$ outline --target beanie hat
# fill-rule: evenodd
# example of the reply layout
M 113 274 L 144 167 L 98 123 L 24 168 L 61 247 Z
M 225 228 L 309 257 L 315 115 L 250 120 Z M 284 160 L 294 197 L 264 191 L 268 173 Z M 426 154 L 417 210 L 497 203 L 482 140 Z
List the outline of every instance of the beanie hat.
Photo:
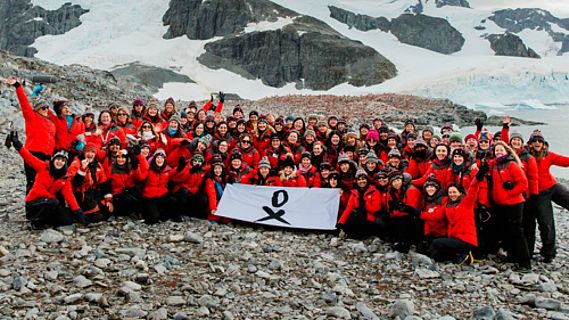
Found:
M 396 148 L 392 148 L 389 152 L 388 154 L 388 158 L 396 157 L 398 158 L 402 158 L 400 151 Z
M 417 147 L 421 146 L 427 149 L 428 149 L 429 146 L 428 145 L 424 139 L 420 138 L 418 139 L 414 142 L 414 144 L 413 148 L 417 148 Z
M 424 127 L 423 132 L 429 132 L 433 134 L 434 133 L 434 129 L 430 126 L 429 126 L 425 128 Z
M 431 137 L 431 139 L 435 139 L 439 141 L 441 141 L 442 140 L 440 136 L 435 134 Z
M 405 119 L 404 126 L 406 126 L 410 124 L 414 126 L 414 121 L 411 119 L 407 119 L 406 121 Z
M 259 163 L 258 166 L 259 169 L 264 167 L 270 169 L 271 169 L 271 166 L 268 157 L 266 157 L 266 156 L 262 158 Z
M 276 133 L 272 133 L 270 137 L 271 141 L 274 140 L 279 140 L 280 142 L 280 138 L 278 134 Z
M 294 161 L 292 157 L 291 156 L 287 156 L 283 161 L 281 165 L 282 165 L 283 169 L 284 168 L 288 166 L 289 167 L 295 168 L 296 166 Z
M 330 173 L 328 179 L 333 179 L 338 180 L 339 178 L 339 173 L 337 171 L 333 170 L 334 171 L 330 171 Z
M 496 131 L 498 132 L 494 133 L 493 138 L 494 139 L 499 139 L 501 136 L 501 131 Z
M 363 124 L 360 124 L 359 129 L 365 128 L 369 130 L 370 128 L 369 124 L 365 123 L 361 123 Z
M 451 156 L 452 157 L 456 156 L 454 155 L 459 155 L 466 159 L 467 157 L 467 151 L 463 148 L 456 148 L 452 151 Z
M 521 140 L 523 144 L 523 140 L 524 142 L 522 135 L 518 132 L 512 132 L 510 135 L 510 141 L 511 143 L 512 139 L 517 138 Z
M 275 127 L 277 125 L 279 125 L 283 126 L 284 124 L 284 119 L 280 117 L 276 119 L 274 123 Z
M 423 186 L 423 189 L 425 189 L 429 186 L 433 186 L 438 190 L 442 189 L 441 188 L 441 185 L 436 178 L 430 177 L 428 177 Z
M 324 170 L 328 169 L 326 170 L 331 170 L 332 168 L 331 164 L 327 162 L 322 162 L 319 167 L 320 171 Z
M 441 134 L 444 134 L 446 132 L 453 132 L 454 130 L 453 126 L 451 125 L 453 124 L 447 123 L 446 124 L 442 126 L 441 131 L 440 129 Z
M 210 162 L 212 165 L 216 165 L 219 164 L 223 166 L 224 166 L 223 162 L 223 158 L 218 154 L 214 154 L 211 159 Z
M 119 145 L 121 145 L 121 141 L 117 136 L 113 136 L 109 141 L 108 144 L 109 146 L 114 144 Z
M 154 100 L 149 101 L 147 108 L 150 109 L 150 108 L 154 108 L 158 109 L 158 105 L 157 101 L 153 99 Z
M 372 140 L 379 141 L 379 133 L 375 130 L 370 130 L 366 136 L 366 141 Z
M 337 162 L 338 162 L 338 164 L 342 163 L 343 162 L 349 162 L 350 160 L 350 159 L 346 153 L 344 152 L 343 152 L 339 154 Z
M 195 100 L 193 100 L 189 102 L 188 107 L 189 108 L 197 108 L 197 104 Z
M 296 120 L 295 119 L 295 117 L 291 115 L 289 115 L 285 118 L 285 122 L 292 121 Z
M 481 141 L 488 141 L 492 140 L 491 137 L 491 136 L 490 132 L 486 131 L 482 132 L 481 132 L 479 137 L 478 140 Z
M 83 149 L 83 153 L 88 152 L 92 152 L 97 153 L 97 149 L 98 149 L 96 145 L 92 143 L 87 143 Z
M 379 163 L 379 160 L 374 150 L 370 150 L 368 154 L 366 156 L 365 160 L 366 162 Z
M 390 183 L 392 183 L 394 180 L 399 179 L 403 180 L 403 175 L 400 171 L 396 170 L 394 170 L 388 174 L 389 182 Z
M 211 137 L 211 135 L 207 135 L 200 137 L 198 141 L 198 142 L 202 142 L 203 143 L 209 148 L 212 140 Z
M 309 158 L 307 159 L 311 160 L 312 156 L 310 152 L 306 151 L 305 151 L 303 152 L 302 153 L 300 159 L 302 160 L 304 158 Z
M 261 117 L 258 119 L 258 123 L 263 123 L 268 124 L 268 122 L 266 118 L 265 117 Z
M 350 152 L 355 152 L 356 150 L 356 146 L 354 145 L 346 145 L 345 147 L 344 145 L 343 151 L 345 152 L 352 151 Z
M 69 157 L 67 152 L 64 150 L 59 150 L 52 155 L 51 160 L 52 161 L 59 157 L 64 158 L 67 162 L 69 158 Z
M 249 117 L 253 116 L 257 116 L 258 118 L 259 114 L 258 112 L 259 111 L 253 110 L 249 112 Z
M 357 179 L 362 176 L 367 177 L 365 178 L 369 178 L 369 177 L 367 173 L 364 169 L 360 167 L 361 168 L 358 168 L 355 174 L 355 178 Z
M 369 154 L 369 149 L 366 147 L 362 147 L 358 150 L 357 154 L 361 156 L 362 155 L 367 156 L 368 152 Z
M 53 103 L 53 109 L 57 116 L 58 114 L 58 117 L 61 113 L 61 110 L 64 106 L 68 104 L 68 102 L 67 101 L 62 99 L 63 100 L 58 100 L 54 102 Z
M 354 131 L 349 131 L 345 134 L 346 140 L 350 138 L 354 138 L 357 139 L 358 137 L 356 132 Z
M 165 105 L 169 103 L 175 106 L 175 100 L 171 97 L 167 98 L 165 101 Z
M 413 132 L 411 132 L 407 134 L 405 138 L 406 140 L 411 139 L 417 140 L 415 139 L 417 139 L 417 135 Z
M 111 101 L 108 105 L 107 109 L 110 110 L 114 108 L 118 108 L 117 109 L 120 107 L 119 103 L 118 103 L 114 101 L 112 103 Z
M 206 116 L 205 121 L 205 123 L 210 122 L 215 122 L 215 118 L 211 115 L 207 115 L 209 116 Z
M 314 130 L 309 129 L 307 130 L 306 131 L 304 135 L 305 138 L 310 135 L 313 135 L 311 136 L 316 137 L 316 134 Z
M 239 106 L 241 105 L 236 105 L 233 109 L 232 114 L 234 114 L 238 112 L 239 112 L 243 113 L 243 109 Z
M 318 127 L 322 126 L 326 127 L 328 126 L 327 122 L 323 121 L 318 121 L 316 125 L 316 127 Z
M 328 118 L 328 122 L 332 119 L 338 120 L 340 118 L 336 115 L 330 115 Z
M 197 153 L 193 155 L 191 159 L 192 163 L 194 161 L 200 162 L 200 164 L 203 164 L 205 161 L 203 155 L 199 153 Z
M 477 137 L 473 134 L 469 134 L 465 137 L 464 141 L 466 142 L 470 139 L 476 139 L 474 140 L 478 141 Z
M 176 115 L 178 114 L 174 114 L 170 117 L 169 122 L 174 121 L 176 121 L 179 125 L 181 121 L 180 119 L 180 116 Z
M 450 134 L 449 141 L 449 143 L 454 142 L 459 142 L 461 143 L 463 141 L 462 136 L 459 132 L 452 132 L 454 133 Z
M 238 160 L 242 160 L 242 155 L 240 151 L 236 150 L 235 150 L 231 153 L 230 160 L 232 161 L 238 159 Z
M 83 118 L 86 117 L 91 116 L 89 117 L 94 117 L 94 112 L 92 108 L 88 107 L 84 110 L 84 112 L 82 116 Z
M 139 105 L 145 106 L 144 105 L 144 101 L 140 98 L 136 98 L 135 100 L 134 98 L 132 105 L 133 107 Z
M 158 148 L 154 153 L 153 157 L 161 156 L 166 157 L 166 153 L 164 149 L 160 148 Z
M 339 120 L 338 118 L 338 124 L 343 124 L 341 123 L 346 124 L 347 123 L 345 119 L 344 118 L 340 118 Z
M 149 148 L 150 150 L 150 145 L 147 141 L 143 140 L 141 140 L 140 143 L 140 147 L 141 149 L 145 148 Z
M 378 128 L 379 133 L 389 133 L 389 131 L 390 131 L 388 126 L 384 124 L 382 124 L 379 129 Z
M 528 142 L 540 141 L 544 142 L 545 140 L 543 135 L 540 130 L 534 130 L 530 135 Z
M 44 99 L 38 98 L 37 97 L 33 99 L 33 110 L 36 111 L 37 111 L 43 107 L 48 108 L 49 108 L 49 104 Z
M 307 120 L 318 120 L 318 116 L 315 114 L 310 114 L 309 116 L 308 114 Z

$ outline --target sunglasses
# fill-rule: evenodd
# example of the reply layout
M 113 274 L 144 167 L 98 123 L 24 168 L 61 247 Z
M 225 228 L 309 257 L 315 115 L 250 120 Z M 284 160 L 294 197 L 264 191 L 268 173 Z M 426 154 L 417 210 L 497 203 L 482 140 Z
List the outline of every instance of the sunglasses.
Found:
M 250 140 L 242 140 L 242 143 L 250 143 Z
M 151 129 L 152 127 L 148 125 L 145 125 L 141 127 L 144 129 Z
M 116 115 L 118 116 L 127 116 L 127 114 L 121 113 L 119 114 Z
M 481 144 L 487 144 L 490 142 L 486 140 L 483 140 L 478 142 Z
M 49 108 L 47 106 L 43 106 L 38 109 L 42 110 L 46 110 Z

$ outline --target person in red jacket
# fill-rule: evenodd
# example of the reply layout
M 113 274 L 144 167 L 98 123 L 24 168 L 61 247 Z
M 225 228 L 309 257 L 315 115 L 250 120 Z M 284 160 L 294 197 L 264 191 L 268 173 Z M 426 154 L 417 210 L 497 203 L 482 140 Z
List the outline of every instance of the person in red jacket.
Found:
M 141 180 L 143 175 L 141 171 L 141 163 L 146 162 L 146 158 L 142 154 L 142 145 L 136 145 L 132 147 L 132 152 L 130 157 L 121 156 L 116 158 L 112 165 L 108 182 L 111 192 L 111 196 L 107 198 L 111 205 L 110 212 L 116 216 L 128 216 L 136 212 L 140 212 L 141 190 L 137 184 Z
M 290 187 L 308 187 L 305 179 L 303 176 L 296 168 L 295 162 L 291 156 L 287 156 L 285 160 L 282 165 L 283 167 L 279 174 L 279 178 L 277 182 L 279 186 Z
M 56 127 L 56 149 L 62 149 L 68 151 L 70 163 L 71 163 L 77 154 L 77 152 L 73 145 L 78 135 L 85 134 L 85 126 L 81 119 L 81 116 L 75 115 L 71 113 L 71 109 L 66 100 L 58 100 L 53 103 L 53 107 L 55 115 L 51 114 L 51 118 Z
M 540 131 L 537 130 L 532 133 L 528 142 L 530 153 L 536 160 L 538 171 L 538 189 L 539 193 L 537 197 L 535 210 L 536 218 L 539 227 L 542 244 L 541 253 L 545 262 L 550 264 L 556 255 L 556 243 L 555 228 L 553 212 L 551 201 L 553 201 L 564 208 L 569 209 L 569 193 L 566 188 L 557 182 L 550 172 L 550 167 L 553 165 L 564 167 L 569 167 L 569 157 L 563 156 L 549 151 L 549 147 Z M 532 247 L 528 248 L 532 251 Z M 526 231 L 531 233 L 531 230 Z
M 446 190 L 446 189 L 452 182 L 452 174 L 450 152 L 450 148 L 446 145 L 442 144 L 438 144 L 435 148 L 433 159 L 431 161 L 431 167 L 421 178 L 413 180 L 412 182 L 414 186 L 421 188 L 423 184 L 429 177 L 433 176 L 441 185 L 442 189 Z
M 300 162 L 298 166 L 298 171 L 304 178 L 308 187 L 315 187 L 315 179 L 317 175 L 317 168 L 312 164 L 311 159 L 311 153 L 307 151 L 302 153 Z
M 398 171 L 392 171 L 389 175 L 390 187 L 388 197 L 388 208 L 390 215 L 391 230 L 393 231 L 393 239 L 395 240 L 394 249 L 405 253 L 409 251 L 411 244 L 416 243 L 422 234 L 414 218 L 420 211 L 422 200 L 421 192 L 411 184 L 411 177 L 408 173 L 403 174 Z
M 285 160 L 287 155 L 291 152 L 287 147 L 283 145 L 278 135 L 276 133 L 271 136 L 271 141 L 270 146 L 267 147 L 264 152 L 263 157 L 267 157 L 270 163 L 272 170 L 279 171 L 281 168 L 280 164 Z
M 33 185 L 25 199 L 25 205 L 26 217 L 30 222 L 33 229 L 42 229 L 48 226 L 54 227 L 71 224 L 74 219 L 84 224 L 88 223 L 73 194 L 71 182 L 67 175 L 67 164 L 68 158 L 66 152 L 62 150 L 57 152 L 52 156 L 50 161 L 43 161 L 32 155 L 30 151 L 25 148 L 18 138 L 16 134 L 12 132 L 9 137 L 12 143 L 23 159 L 36 173 L 36 178 Z M 63 198 L 67 203 L 72 211 L 71 216 L 64 203 L 60 203 L 57 197 L 58 193 L 62 194 Z
M 491 174 L 492 183 L 491 194 L 494 204 L 493 209 L 499 220 L 499 234 L 503 244 L 508 254 L 508 260 L 518 263 L 518 268 L 526 270 L 531 270 L 530 256 L 522 226 L 523 208 L 525 200 L 524 196 L 528 188 L 528 181 L 521 167 L 521 162 L 516 154 L 508 145 L 501 141 L 494 143 L 494 153 L 495 157 Z
M 172 206 L 173 200 L 168 194 L 168 183 L 173 170 L 165 163 L 166 155 L 163 149 L 157 149 L 154 154 L 149 163 L 144 161 L 140 164 L 142 172 L 141 176 L 142 186 L 142 196 L 143 200 L 142 207 L 142 215 L 146 224 L 155 224 L 162 220 L 163 221 L 167 220 L 174 211 Z M 178 219 L 176 214 L 173 218 Z
M 274 170 L 271 167 L 269 159 L 266 157 L 264 157 L 260 160 L 256 175 L 252 178 L 251 185 L 268 186 L 278 186 L 278 178 L 273 174 Z
M 424 254 L 429 247 L 434 239 L 447 237 L 447 223 L 445 213 L 445 209 L 447 201 L 444 190 L 438 181 L 434 178 L 430 178 L 423 184 L 423 189 L 424 205 L 420 214 L 421 221 L 424 221 L 424 236 L 418 247 L 417 251 Z
M 489 169 L 489 165 L 484 161 L 466 193 L 462 186 L 456 183 L 452 183 L 448 189 L 448 201 L 445 208 L 445 214 L 447 221 L 447 237 L 435 239 L 427 251 L 427 255 L 437 261 L 445 261 L 450 260 L 462 262 L 471 265 L 474 261 L 472 251 L 476 249 L 478 245 L 477 233 L 474 210 L 479 189 L 479 184 L 484 178 Z
M 343 211 L 338 222 L 338 227 L 341 231 L 341 237 L 349 236 L 355 238 L 366 238 L 372 231 L 377 219 L 377 214 L 381 209 L 381 197 L 376 187 L 370 184 L 368 175 L 361 167 L 356 173 L 356 187 L 351 191 L 347 207 Z
M 249 133 L 245 133 L 240 136 L 240 140 L 237 144 L 234 150 L 238 150 L 241 154 L 242 158 L 242 161 L 246 163 L 252 170 L 256 169 L 258 164 L 260 160 L 260 154 L 255 148 L 252 143 L 252 138 Z
M 242 154 L 237 150 L 233 150 L 230 156 L 230 166 L 228 172 L 228 183 L 234 183 L 249 184 L 253 178 L 254 172 L 242 159 Z
M 430 153 L 429 148 L 427 143 L 423 139 L 418 139 L 413 143 L 412 152 L 411 157 L 410 155 L 409 165 L 405 172 L 409 173 L 414 180 L 421 177 L 431 168 Z
M 207 218 L 217 207 L 217 200 L 213 183 L 207 183 L 206 176 L 207 172 L 204 167 L 205 159 L 201 154 L 197 153 L 192 156 L 189 165 L 184 157 L 180 157 L 178 165 L 176 168 L 177 173 L 172 175 L 172 182 L 174 182 L 173 192 L 177 200 L 178 212 L 183 213 L 200 218 Z
M 23 86 L 12 77 L 8 77 L 6 82 L 10 85 L 15 87 L 17 96 L 24 119 L 26 136 L 25 147 L 33 156 L 42 161 L 49 160 L 55 149 L 56 139 L 56 127 L 49 115 L 49 106 L 46 101 L 39 98 L 34 101 L 33 108 L 27 97 Z M 36 173 L 29 164 L 24 163 L 25 174 L 26 178 L 26 193 L 27 195 L 34 184 Z

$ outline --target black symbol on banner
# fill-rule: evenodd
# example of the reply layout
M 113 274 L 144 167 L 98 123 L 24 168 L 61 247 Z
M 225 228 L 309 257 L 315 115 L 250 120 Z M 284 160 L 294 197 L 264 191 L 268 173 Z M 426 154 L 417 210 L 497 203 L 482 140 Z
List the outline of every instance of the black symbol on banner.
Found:
M 276 220 L 288 225 L 291 224 L 282 218 L 285 213 L 285 211 L 281 209 L 276 212 L 272 208 L 267 206 L 262 206 L 263 210 L 269 215 L 255 221 L 259 222 L 271 220 Z M 284 190 L 278 190 L 273 193 L 272 200 L 272 206 L 275 208 L 280 208 L 288 202 L 289 198 L 288 193 Z M 279 202 L 280 194 L 282 194 L 282 202 Z

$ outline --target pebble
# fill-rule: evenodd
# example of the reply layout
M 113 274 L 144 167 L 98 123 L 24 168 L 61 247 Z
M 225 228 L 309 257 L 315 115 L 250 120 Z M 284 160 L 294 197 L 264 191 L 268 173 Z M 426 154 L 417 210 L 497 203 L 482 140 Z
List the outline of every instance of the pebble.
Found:
M 92 285 L 92 281 L 88 279 L 81 275 L 76 277 L 73 280 L 75 286 L 79 288 L 86 288 L 91 286 Z
M 173 318 L 175 320 L 186 320 L 190 319 L 185 312 L 176 312 Z
M 379 317 L 370 309 L 368 307 L 365 303 L 359 302 L 356 304 L 356 308 L 361 314 L 365 320 L 379 320 Z
M 83 298 L 83 294 L 79 293 L 74 293 L 76 294 L 72 294 L 65 297 L 64 302 L 67 304 L 72 304 L 78 301 Z
M 541 297 L 537 297 L 535 300 L 535 306 L 538 308 L 543 308 L 548 310 L 552 310 L 556 311 L 561 309 L 561 302 L 557 300 L 548 298 Z
M 331 316 L 341 319 L 350 319 L 352 318 L 350 312 L 346 309 L 342 307 L 336 306 L 332 307 L 330 307 L 326 309 L 326 313 Z
M 187 242 L 193 243 L 195 244 L 199 244 L 203 243 L 203 237 L 200 235 L 193 232 L 186 232 L 184 236 L 184 240 Z
M 400 319 L 404 319 L 409 316 L 412 316 L 415 310 L 415 308 L 413 302 L 409 300 L 403 299 L 399 299 L 401 300 L 396 300 L 390 307 L 390 316 L 394 317 L 399 317 Z
M 507 310 L 503 309 L 499 309 L 496 313 L 496 320 L 515 320 L 515 318 L 511 312 Z
M 10 254 L 9 252 L 4 246 L 0 246 L 0 257 L 4 257 L 9 255 Z
M 228 311 L 223 311 L 222 316 L 223 314 L 223 320 L 234 320 L 235 318 L 235 317 L 232 312 Z
M 47 229 L 42 231 L 42 233 L 40 237 L 40 241 L 47 243 L 55 243 L 62 242 L 65 238 L 65 236 L 61 233 L 55 230 L 51 229 Z
M 483 307 L 476 309 L 473 314 L 473 320 L 494 320 L 496 313 L 492 307 L 490 306 L 483 306 Z
M 424 279 L 430 279 L 439 278 L 440 276 L 440 274 L 438 272 L 423 268 L 417 268 L 415 271 L 415 272 L 419 278 Z
M 184 240 L 184 235 L 179 234 L 169 235 L 168 240 L 169 242 L 173 242 L 175 243 L 180 242 Z
M 166 300 L 166 304 L 172 306 L 177 306 L 184 305 L 186 304 L 186 300 L 181 296 L 169 296 Z
M 213 308 L 217 307 L 220 303 L 219 299 L 216 297 L 208 295 L 202 295 L 198 300 L 198 304 L 201 306 L 208 308 Z
M 149 320 L 167 320 L 168 318 L 168 310 L 165 308 L 161 308 L 157 310 L 149 314 Z

